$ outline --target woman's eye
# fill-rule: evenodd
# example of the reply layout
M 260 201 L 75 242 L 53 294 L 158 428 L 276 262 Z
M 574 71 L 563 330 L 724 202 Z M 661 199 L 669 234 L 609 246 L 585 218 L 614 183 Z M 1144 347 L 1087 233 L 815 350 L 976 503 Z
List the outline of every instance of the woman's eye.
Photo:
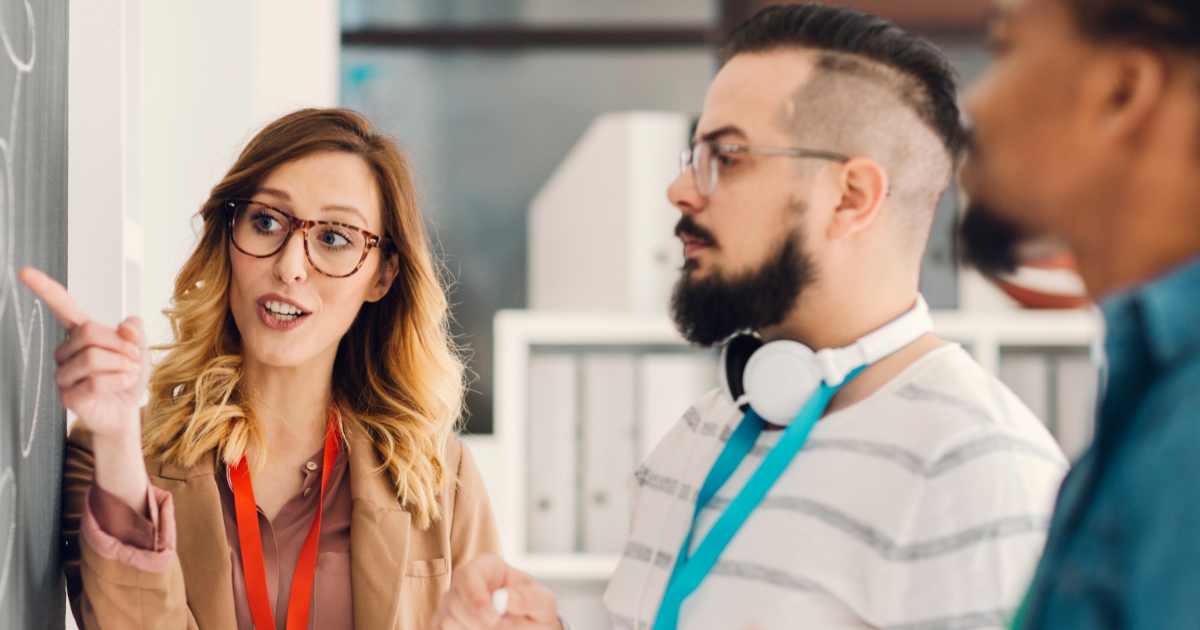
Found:
M 252 218 L 252 224 L 258 231 L 267 232 L 276 231 L 282 227 L 281 223 L 275 218 L 269 215 L 263 214 Z
M 718 162 L 720 166 L 725 167 L 731 166 L 736 164 L 737 162 L 736 158 L 734 158 L 726 154 L 718 154 L 717 156 Z
M 350 243 L 350 239 L 345 235 L 335 230 L 326 230 L 321 235 L 321 241 L 323 245 L 333 248 L 342 247 Z

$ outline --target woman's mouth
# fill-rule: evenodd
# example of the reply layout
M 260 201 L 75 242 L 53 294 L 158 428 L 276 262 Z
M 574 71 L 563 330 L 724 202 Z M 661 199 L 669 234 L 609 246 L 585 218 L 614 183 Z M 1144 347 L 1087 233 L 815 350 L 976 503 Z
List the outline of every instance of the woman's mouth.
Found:
M 290 330 L 301 324 L 310 314 L 305 312 L 293 305 L 280 301 L 270 300 L 258 304 L 258 311 L 261 319 L 266 326 L 275 330 Z

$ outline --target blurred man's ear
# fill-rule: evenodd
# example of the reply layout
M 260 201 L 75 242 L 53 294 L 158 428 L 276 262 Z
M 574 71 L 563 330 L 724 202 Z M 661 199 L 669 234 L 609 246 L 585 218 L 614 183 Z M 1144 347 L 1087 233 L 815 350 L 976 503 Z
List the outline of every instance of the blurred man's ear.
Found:
M 1159 54 L 1146 49 L 1124 47 L 1100 55 L 1087 75 L 1084 85 L 1085 95 L 1094 114 L 1095 128 L 1105 140 L 1120 142 L 1139 134 L 1152 119 L 1155 111 L 1161 103 L 1168 88 L 1168 70 L 1165 59 Z
M 886 169 L 876 160 L 864 157 L 856 157 L 851 159 L 842 166 L 838 175 L 838 183 L 841 194 L 841 200 L 830 222 L 829 240 L 836 240 L 847 237 L 869 226 L 878 216 L 888 196 L 891 183 Z

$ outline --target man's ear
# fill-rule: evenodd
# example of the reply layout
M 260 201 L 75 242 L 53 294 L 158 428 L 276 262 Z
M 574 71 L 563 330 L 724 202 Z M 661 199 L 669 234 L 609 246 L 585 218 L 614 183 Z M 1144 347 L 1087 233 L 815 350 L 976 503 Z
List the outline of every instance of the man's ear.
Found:
M 863 157 L 856 157 L 843 164 L 838 176 L 838 183 L 842 197 L 841 202 L 834 212 L 829 225 L 829 240 L 838 240 L 849 236 L 868 227 L 878 216 L 890 191 L 890 181 L 886 169 L 874 159 Z
M 366 301 L 371 302 L 375 302 L 383 298 L 389 290 L 398 273 L 399 268 L 398 253 L 393 251 L 388 255 L 381 257 L 381 263 L 378 268 L 375 275 L 375 282 L 370 289 L 367 296 Z
M 1166 60 L 1159 54 L 1149 50 L 1134 48 L 1122 48 L 1100 56 L 1086 80 L 1086 95 L 1090 102 L 1096 128 L 1103 138 L 1120 141 L 1126 139 L 1144 129 L 1165 96 L 1168 82 Z

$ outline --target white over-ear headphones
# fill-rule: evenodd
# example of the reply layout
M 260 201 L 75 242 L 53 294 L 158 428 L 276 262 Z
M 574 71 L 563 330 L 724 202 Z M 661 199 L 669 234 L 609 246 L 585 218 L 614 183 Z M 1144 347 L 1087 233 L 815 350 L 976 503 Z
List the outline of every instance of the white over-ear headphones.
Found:
M 792 421 L 823 381 L 829 386 L 837 386 L 855 369 L 875 362 L 906 346 L 933 329 L 929 308 L 923 297 L 918 294 L 915 306 L 902 315 L 844 348 L 828 348 L 815 352 L 802 343 L 790 340 L 778 340 L 764 344 L 758 337 L 748 334 L 737 335 L 725 345 L 722 351 L 719 377 L 722 388 L 731 401 L 744 410 L 748 404 L 761 418 L 773 424 L 786 426 Z
M 919 293 L 914 307 L 882 327 L 844 348 L 813 351 L 803 344 L 785 339 L 764 344 L 757 336 L 746 334 L 735 335 L 722 349 L 719 379 L 724 393 L 744 411 L 751 406 L 761 418 L 777 425 L 789 425 L 823 380 L 832 387 L 842 383 L 849 374 L 859 367 L 873 363 L 897 351 L 933 329 L 929 306 Z M 643 579 L 636 596 L 634 629 L 640 629 L 642 608 L 645 591 L 667 531 L 664 527 L 649 557 Z M 679 478 L 686 478 L 702 432 L 694 431 Z M 664 522 L 668 524 L 680 498 L 680 493 L 673 493 Z

